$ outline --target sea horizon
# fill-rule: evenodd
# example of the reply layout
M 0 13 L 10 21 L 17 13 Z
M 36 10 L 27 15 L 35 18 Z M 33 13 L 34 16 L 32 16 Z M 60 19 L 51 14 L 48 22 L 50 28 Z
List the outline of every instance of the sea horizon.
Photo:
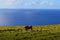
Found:
M 60 16 L 60 9 L 0 9 L 0 26 L 18 26 L 25 25 L 23 26 L 28 25 L 33 25 L 31 26 L 39 25 L 43 25 L 56 24 L 60 24 L 60 18 L 59 20 Z

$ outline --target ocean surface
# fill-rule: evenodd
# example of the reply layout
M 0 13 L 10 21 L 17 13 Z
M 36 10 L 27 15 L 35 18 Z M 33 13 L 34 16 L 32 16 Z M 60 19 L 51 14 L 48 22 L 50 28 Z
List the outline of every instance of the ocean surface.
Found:
M 60 9 L 0 9 L 0 26 L 15 26 L 19 25 L 17 26 L 22 25 L 20 26 L 25 25 L 42 25 L 55 24 L 60 24 Z

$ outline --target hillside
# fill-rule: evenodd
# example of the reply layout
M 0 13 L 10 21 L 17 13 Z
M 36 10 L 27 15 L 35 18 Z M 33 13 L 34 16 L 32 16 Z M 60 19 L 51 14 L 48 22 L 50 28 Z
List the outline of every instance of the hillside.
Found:
M 29 30 L 25 30 L 24 26 L 0 26 L 0 40 L 60 40 L 60 24 L 55 24 L 57 25 L 49 25 L 37 26 L 33 26 L 32 30 L 28 29 Z

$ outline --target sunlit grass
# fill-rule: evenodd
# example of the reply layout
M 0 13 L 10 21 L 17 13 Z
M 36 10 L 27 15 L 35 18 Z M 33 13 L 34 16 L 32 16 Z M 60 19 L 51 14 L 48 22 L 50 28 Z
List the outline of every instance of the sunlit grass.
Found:
M 30 30 L 30 29 L 26 31 L 24 27 L 25 26 L 0 26 L 0 40 L 60 40 L 60 24 L 55 24 L 57 25 L 49 25 L 37 26 L 33 26 L 33 30 Z M 12 30 L 12 31 L 8 31 L 10 30 Z M 14 30 L 11 29 L 16 29 Z M 18 31 L 18 29 L 19 29 L 19 30 Z

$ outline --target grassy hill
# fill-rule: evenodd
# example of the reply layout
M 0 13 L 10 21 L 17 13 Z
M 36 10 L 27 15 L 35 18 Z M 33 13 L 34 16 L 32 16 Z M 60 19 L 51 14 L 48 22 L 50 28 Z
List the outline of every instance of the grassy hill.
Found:
M 33 30 L 30 30 L 30 29 L 26 31 L 24 27 L 25 26 L 0 26 L 0 40 L 60 40 L 60 24 L 57 24 L 53 25 L 49 25 L 37 26 L 33 26 Z

